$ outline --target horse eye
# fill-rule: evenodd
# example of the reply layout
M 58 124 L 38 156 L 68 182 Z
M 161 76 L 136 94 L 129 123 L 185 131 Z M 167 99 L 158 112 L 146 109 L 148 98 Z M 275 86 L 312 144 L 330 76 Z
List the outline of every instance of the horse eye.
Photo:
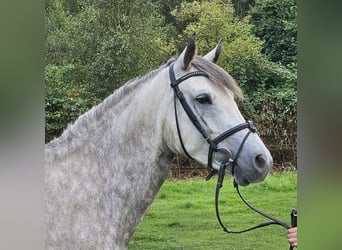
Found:
M 212 104 L 212 102 L 211 97 L 207 94 L 202 94 L 198 95 L 195 99 L 197 101 L 202 104 Z

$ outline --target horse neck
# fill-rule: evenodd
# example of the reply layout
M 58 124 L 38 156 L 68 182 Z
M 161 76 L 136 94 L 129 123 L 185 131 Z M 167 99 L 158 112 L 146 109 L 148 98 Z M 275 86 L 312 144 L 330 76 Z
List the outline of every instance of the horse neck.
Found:
M 61 176 L 62 180 L 71 180 L 91 186 L 91 192 L 79 191 L 85 196 L 84 201 L 90 204 L 94 201 L 99 199 L 99 194 L 104 196 L 100 199 L 109 212 L 108 224 L 100 227 L 113 228 L 115 241 L 124 241 L 119 244 L 127 245 L 136 227 L 153 200 L 160 187 L 167 176 L 171 158 L 170 151 L 164 146 L 162 136 L 163 117 L 161 117 L 164 112 L 159 109 L 166 105 L 161 103 L 165 100 L 162 89 L 168 87 L 166 73 L 161 73 L 161 78 L 155 77 L 148 82 L 125 87 L 106 99 L 102 104 L 83 115 L 63 133 L 61 137 L 53 141 L 46 146 L 46 156 L 47 190 L 56 189 L 56 176 Z M 59 199 L 59 193 L 48 199 L 52 202 Z M 70 198 L 69 203 L 73 203 L 74 199 Z
M 140 156 L 137 160 L 143 158 L 150 159 L 154 152 L 159 152 L 162 145 L 162 124 L 164 111 L 160 112 L 161 103 L 164 99 L 162 88 L 169 84 L 163 84 L 159 81 L 167 81 L 166 75 L 162 73 L 145 82 L 131 82 L 127 83 L 108 97 L 100 104 L 78 118 L 74 124 L 69 126 L 63 133 L 62 136 L 49 143 L 46 148 L 47 157 L 51 155 L 54 156 L 57 154 L 63 157 L 70 155 L 74 152 L 82 152 L 90 150 L 96 154 L 103 152 L 110 155 L 117 154 L 114 158 L 130 159 L 136 155 Z M 158 80 L 159 75 L 165 80 Z
M 161 84 L 158 75 L 149 81 L 134 85 L 127 89 L 127 94 L 122 95 L 119 102 L 116 102 L 115 105 L 107 107 L 100 118 L 96 123 L 102 125 L 107 136 L 107 141 L 111 150 L 115 150 L 123 154 L 128 154 L 132 157 L 135 153 L 140 156 L 138 160 L 144 155 L 148 158 L 156 153 L 159 154 L 161 149 L 163 148 L 162 133 L 163 122 L 165 113 L 161 110 L 164 100 L 163 87 L 168 84 Z M 94 128 L 98 129 L 98 124 Z

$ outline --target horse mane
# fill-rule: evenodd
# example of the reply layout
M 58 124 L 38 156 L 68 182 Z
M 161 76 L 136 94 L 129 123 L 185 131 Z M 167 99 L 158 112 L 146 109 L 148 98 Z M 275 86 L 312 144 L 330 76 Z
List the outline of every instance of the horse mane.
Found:
M 195 56 L 191 63 L 197 69 L 205 72 L 209 75 L 209 79 L 210 79 L 216 84 L 224 88 L 229 88 L 233 93 L 235 98 L 240 100 L 243 99 L 243 93 L 241 89 L 231 75 L 230 75 L 223 69 L 216 64 L 213 63 L 198 56 Z
M 97 107 L 94 114 L 96 118 L 100 117 L 107 109 L 117 104 L 130 93 L 130 92 L 149 80 L 154 78 L 158 73 L 175 61 L 175 59 L 171 58 L 163 65 L 158 68 L 151 71 L 145 75 L 144 76 L 135 78 L 127 82 L 118 89 L 114 91 L 114 93 L 108 97 L 100 104 Z

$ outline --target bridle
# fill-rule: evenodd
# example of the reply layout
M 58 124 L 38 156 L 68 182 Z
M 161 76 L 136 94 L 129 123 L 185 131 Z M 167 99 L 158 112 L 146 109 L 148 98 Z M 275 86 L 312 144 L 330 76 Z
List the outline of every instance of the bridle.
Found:
M 186 149 L 186 148 L 182 139 L 178 118 L 176 100 L 178 99 L 188 117 L 209 145 L 208 158 L 208 167 L 212 169 L 206 179 L 207 181 L 217 172 L 218 177 L 215 195 L 215 203 L 216 215 L 219 223 L 225 232 L 230 233 L 244 233 L 259 228 L 274 224 L 280 225 L 287 229 L 291 228 L 286 223 L 274 217 L 267 214 L 251 205 L 240 193 L 238 185 L 234 178 L 234 186 L 236 189 L 238 194 L 244 203 L 250 208 L 261 215 L 272 221 L 266 222 L 244 230 L 234 231 L 225 226 L 220 218 L 218 200 L 219 202 L 219 193 L 222 186 L 227 166 L 230 166 L 233 177 L 234 175 L 234 170 L 239 156 L 247 139 L 251 133 L 256 133 L 257 129 L 251 121 L 247 121 L 237 125 L 223 132 L 216 137 L 212 139 L 210 137 L 199 121 L 197 117 L 186 100 L 182 92 L 177 85 L 190 78 L 200 76 L 209 78 L 209 75 L 203 71 L 194 71 L 186 74 L 177 79 L 176 79 L 174 71 L 174 62 L 169 67 L 170 84 L 174 91 L 174 109 L 177 131 L 182 149 L 188 158 L 193 159 Z M 219 143 L 230 136 L 244 129 L 248 129 L 248 131 L 244 137 L 234 157 L 228 148 L 218 146 Z M 212 164 L 215 157 L 212 156 L 218 153 L 225 156 L 220 158 L 224 160 L 217 162 L 220 166 L 218 171 L 212 168 Z
M 184 110 L 191 121 L 196 128 L 207 142 L 209 144 L 208 161 L 208 167 L 212 168 L 213 154 L 219 152 L 226 155 L 225 159 L 232 161 L 234 166 L 239 155 L 243 148 L 245 142 L 250 134 L 256 132 L 256 128 L 251 121 L 248 121 L 235 126 L 228 130 L 223 132 L 213 139 L 210 138 L 210 137 L 199 121 L 197 117 L 186 100 L 182 92 L 179 88 L 178 85 L 182 82 L 192 77 L 199 76 L 203 76 L 209 78 L 208 74 L 203 71 L 195 71 L 188 73 L 177 79 L 176 79 L 173 68 L 174 64 L 169 65 L 169 74 L 172 87 L 174 91 L 174 108 L 177 131 L 181 146 L 185 154 L 188 158 L 193 159 L 187 151 L 183 142 L 179 125 L 177 109 L 176 100 L 178 98 Z M 234 160 L 232 160 L 232 153 L 228 148 L 218 147 L 219 143 L 228 137 L 244 129 L 249 129 L 242 142 L 237 152 L 236 156 Z M 232 169 L 232 175 L 234 170 Z

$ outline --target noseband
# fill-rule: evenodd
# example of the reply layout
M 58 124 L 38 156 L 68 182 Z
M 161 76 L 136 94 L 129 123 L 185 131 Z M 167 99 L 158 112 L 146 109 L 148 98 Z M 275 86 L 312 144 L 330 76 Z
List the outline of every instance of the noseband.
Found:
M 186 100 L 178 85 L 182 82 L 192 77 L 202 76 L 209 78 L 209 75 L 203 71 L 195 71 L 188 73 L 177 79 L 176 79 L 174 71 L 174 64 L 169 65 L 169 75 L 171 83 L 170 84 L 174 91 L 174 108 L 177 131 L 182 149 L 187 157 L 193 159 L 187 151 L 183 142 L 179 125 L 178 118 L 176 100 L 178 98 L 185 112 L 193 124 L 207 142 L 209 144 L 208 161 L 208 166 L 212 169 L 206 179 L 207 181 L 218 171 L 218 178 L 215 196 L 215 205 L 217 218 L 224 231 L 228 233 L 243 233 L 258 228 L 264 227 L 273 224 L 280 225 L 289 230 L 290 226 L 278 219 L 252 206 L 241 194 L 239 190 L 238 185 L 234 178 L 234 186 L 243 202 L 250 208 L 261 215 L 271 220 L 271 221 L 263 223 L 247 229 L 239 231 L 235 231 L 231 230 L 224 225 L 220 217 L 219 212 L 218 199 L 219 201 L 219 192 L 222 186 L 227 167 L 231 165 L 231 172 L 234 177 L 234 168 L 237 164 L 237 160 L 249 135 L 252 133 L 256 133 L 256 128 L 251 121 L 247 121 L 225 131 L 213 139 L 210 138 L 210 137 L 199 121 L 197 117 Z M 234 157 L 228 148 L 218 146 L 219 143 L 230 136 L 244 129 L 248 129 L 248 131 L 244 137 Z M 223 160 L 217 162 L 220 166 L 219 170 L 214 170 L 212 166 L 213 160 L 213 154 L 220 153 L 224 155 Z

